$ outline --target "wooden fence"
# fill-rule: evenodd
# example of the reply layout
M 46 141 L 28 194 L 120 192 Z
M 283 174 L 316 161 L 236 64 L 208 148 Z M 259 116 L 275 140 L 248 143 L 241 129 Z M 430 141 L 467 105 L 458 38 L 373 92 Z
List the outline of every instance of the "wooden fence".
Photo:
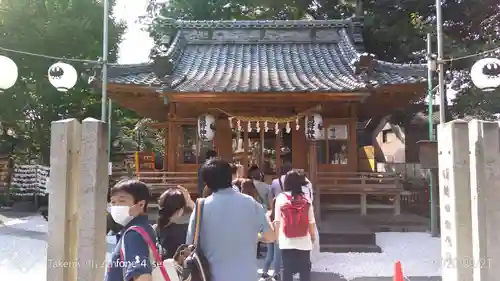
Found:
M 157 171 L 149 171 L 145 172 L 133 173 L 132 176 L 146 183 L 150 186 L 151 191 L 154 195 L 158 195 L 167 189 L 173 187 L 180 185 L 184 186 L 189 192 L 193 194 L 197 193 L 197 172 L 179 172 Z M 126 172 L 116 172 L 118 173 L 113 173 L 112 177 L 115 181 L 121 177 L 126 177 L 131 175 Z
M 391 173 L 397 173 L 402 175 L 406 179 L 416 179 L 427 178 L 427 171 L 424 169 L 422 169 L 420 163 L 392 163 L 377 163 L 376 168 L 377 172 L 384 173 L 382 172 Z

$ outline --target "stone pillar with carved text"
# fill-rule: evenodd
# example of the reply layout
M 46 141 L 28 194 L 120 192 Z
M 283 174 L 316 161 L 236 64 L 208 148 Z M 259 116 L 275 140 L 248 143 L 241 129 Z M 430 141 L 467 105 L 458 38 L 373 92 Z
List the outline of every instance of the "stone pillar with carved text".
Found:
M 75 118 L 52 122 L 51 133 L 50 164 L 51 163 L 50 181 L 49 206 L 47 260 L 47 280 L 54 280 L 77 281 L 78 258 L 76 245 L 78 236 L 78 209 L 79 201 L 77 197 L 79 193 L 79 153 L 81 141 L 81 124 Z M 106 160 L 103 165 L 107 165 Z
M 471 172 L 470 191 L 471 189 L 472 205 L 471 211 L 472 217 L 472 233 L 473 257 L 469 261 L 468 266 L 473 268 L 474 274 L 473 281 L 491 281 L 498 280 L 500 275 L 500 194 L 499 190 L 500 186 L 500 145 L 499 128 L 497 122 L 492 122 L 472 120 L 469 125 L 470 167 Z
M 77 247 L 80 264 L 77 274 L 78 280 L 99 281 L 103 279 L 105 266 L 105 249 L 107 248 L 106 239 L 106 216 L 107 192 L 108 192 L 106 163 L 108 146 L 108 133 L 107 124 L 101 121 L 91 118 L 87 118 L 82 123 L 82 138 L 80 152 L 80 179 L 79 183 L 80 187 L 80 192 L 78 196 L 79 205 L 78 212 L 79 223 L 78 232 L 79 230 Z
M 470 196 L 469 145 L 468 142 L 468 123 L 461 121 L 453 121 L 438 126 L 439 180 L 441 219 L 441 241 L 442 263 L 442 281 L 465 281 L 472 280 L 472 276 L 473 272 L 472 267 L 464 266 L 463 262 L 469 260 L 472 256 L 472 234 Z
M 83 125 L 75 119 L 70 119 L 53 122 L 51 130 L 51 163 L 49 202 L 48 241 L 47 254 L 47 280 L 56 280 L 73 281 L 82 280 L 95 281 L 102 280 L 104 275 L 106 244 L 106 203 L 108 187 L 107 159 L 108 139 L 107 125 L 100 121 L 90 118 L 83 120 Z

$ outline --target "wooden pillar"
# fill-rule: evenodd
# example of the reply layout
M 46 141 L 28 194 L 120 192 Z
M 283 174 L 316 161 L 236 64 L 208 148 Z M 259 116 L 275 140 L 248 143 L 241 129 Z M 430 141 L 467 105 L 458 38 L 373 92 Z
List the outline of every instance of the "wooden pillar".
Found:
M 224 119 L 220 119 L 216 121 L 216 128 L 215 137 L 216 149 L 218 156 L 227 161 L 232 161 L 232 133 L 228 119 Z
M 323 119 L 324 133 L 324 140 L 319 140 L 323 142 L 324 142 L 325 146 L 326 155 L 323 155 L 324 158 L 325 156 L 325 162 L 320 163 L 322 164 L 329 164 L 332 162 L 330 158 L 330 148 L 329 135 L 328 137 L 329 132 L 329 128 L 332 122 L 331 121 L 333 120 L 325 118 Z M 316 142 L 316 146 L 318 145 Z M 317 158 L 317 153 L 316 156 Z
M 281 142 L 282 140 L 281 133 L 277 134 L 276 133 L 275 145 L 276 157 L 275 155 L 276 167 L 276 175 L 278 178 L 281 174 Z
M 166 164 L 163 169 L 172 172 L 170 171 L 175 171 L 176 165 L 177 153 L 177 142 L 178 140 L 177 135 L 178 131 L 177 129 L 178 127 L 174 120 L 176 116 L 175 107 L 175 103 L 172 103 L 169 108 L 169 119 L 167 124 L 168 128 L 167 137 L 166 135 L 167 141 L 167 146 L 165 158 L 166 158 Z
M 177 152 L 178 154 L 177 147 L 177 137 L 178 128 L 177 124 L 173 121 L 169 121 L 168 124 L 167 146 L 168 147 L 166 156 L 167 160 L 166 170 L 171 171 L 175 171 L 176 166 Z
M 243 159 L 242 164 L 244 168 L 244 175 L 247 176 L 248 166 L 248 154 L 249 150 L 248 143 L 248 122 L 241 122 L 243 123 L 242 125 L 244 134 L 243 141 L 244 155 Z
M 303 119 L 299 121 L 300 126 L 299 130 L 292 130 L 292 167 L 300 169 L 307 169 L 307 152 L 308 148 L 307 147 L 307 143 L 305 135 L 305 120 Z M 316 153 L 315 156 L 316 158 Z
M 262 170 L 263 169 L 265 161 L 265 157 L 264 153 L 265 147 L 265 134 L 262 123 L 259 123 L 260 143 L 261 143 L 260 146 L 259 168 L 260 166 Z
M 320 188 L 318 184 L 318 178 L 317 171 L 318 173 L 317 164 L 317 145 L 316 141 L 309 141 L 309 179 L 311 182 L 314 189 L 314 201 L 315 215 L 318 225 L 321 221 L 321 208 L 320 210 L 321 202 L 321 198 Z
M 165 128 L 163 128 L 164 132 L 164 140 L 163 144 L 164 148 L 163 167 L 162 165 L 163 169 L 161 170 L 169 170 L 167 169 L 168 165 L 168 156 L 167 158 L 168 152 L 168 141 L 169 127 L 167 124 Z
M 358 171 L 358 150 L 357 133 L 358 107 L 359 103 L 351 103 L 349 107 L 350 111 L 350 116 L 352 120 L 348 125 L 349 146 L 348 157 L 348 165 L 351 171 Z

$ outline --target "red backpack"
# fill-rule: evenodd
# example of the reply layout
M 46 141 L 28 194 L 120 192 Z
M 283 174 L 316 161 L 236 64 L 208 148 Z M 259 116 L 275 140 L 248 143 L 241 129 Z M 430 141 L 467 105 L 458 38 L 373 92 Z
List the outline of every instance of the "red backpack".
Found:
M 284 235 L 288 238 L 294 238 L 307 236 L 309 229 L 309 213 L 310 203 L 305 196 L 301 195 L 297 196 L 294 198 L 290 195 L 283 193 L 287 198 L 288 202 L 281 206 L 281 214 L 282 218 L 283 228 Z

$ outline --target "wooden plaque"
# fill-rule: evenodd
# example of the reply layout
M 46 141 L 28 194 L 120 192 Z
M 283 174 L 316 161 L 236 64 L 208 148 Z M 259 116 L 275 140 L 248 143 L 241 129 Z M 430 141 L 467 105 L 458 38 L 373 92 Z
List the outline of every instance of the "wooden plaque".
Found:
M 426 169 L 434 169 L 438 168 L 438 156 L 437 141 L 421 140 L 423 141 L 418 141 L 417 144 L 419 144 L 419 158 L 421 166 L 421 168 Z

